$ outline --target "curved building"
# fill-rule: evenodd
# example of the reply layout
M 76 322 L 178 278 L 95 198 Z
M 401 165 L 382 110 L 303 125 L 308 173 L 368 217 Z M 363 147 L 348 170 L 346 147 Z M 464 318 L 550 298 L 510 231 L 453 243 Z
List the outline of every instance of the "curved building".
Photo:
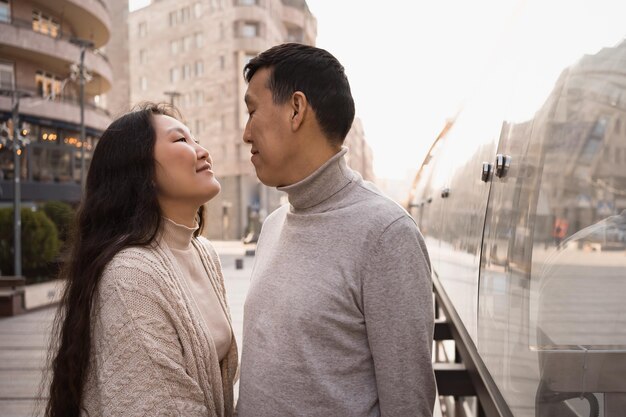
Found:
M 29 97 L 21 99 L 19 109 L 21 132 L 29 141 L 21 156 L 22 199 L 26 201 L 39 201 L 52 199 L 76 202 L 80 197 L 81 160 L 83 151 L 87 167 L 96 139 L 111 120 L 105 108 L 103 94 L 110 90 L 113 82 L 112 67 L 102 49 L 109 40 L 111 33 L 111 23 L 108 5 L 102 0 L 0 0 L 0 84 L 4 94 L 15 89 L 28 93 Z M 85 108 L 86 144 L 83 150 L 80 138 L 80 105 L 78 71 L 80 48 L 75 42 L 76 38 L 93 42 L 95 48 L 86 50 L 84 64 L 88 71 L 85 87 Z M 13 156 L 11 150 L 4 147 L 0 149 L 0 201 L 11 201 L 13 194 Z M 3 94 L 0 98 L 0 123 L 5 128 L 11 128 L 11 97 Z

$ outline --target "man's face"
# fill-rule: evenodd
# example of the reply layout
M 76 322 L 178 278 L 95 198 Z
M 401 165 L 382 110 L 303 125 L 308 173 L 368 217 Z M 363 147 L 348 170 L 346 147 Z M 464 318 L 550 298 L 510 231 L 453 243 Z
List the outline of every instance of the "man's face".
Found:
M 245 96 L 245 100 L 249 115 L 243 135 L 243 141 L 251 145 L 251 161 L 255 168 L 257 176 L 262 183 L 268 186 L 279 186 L 290 185 L 291 170 L 297 151 L 297 144 L 291 129 L 291 119 L 293 115 L 293 111 L 289 103 L 278 105 L 273 102 L 272 94 L 268 86 L 268 80 L 271 73 L 268 68 L 262 68 L 255 73 L 250 82 Z

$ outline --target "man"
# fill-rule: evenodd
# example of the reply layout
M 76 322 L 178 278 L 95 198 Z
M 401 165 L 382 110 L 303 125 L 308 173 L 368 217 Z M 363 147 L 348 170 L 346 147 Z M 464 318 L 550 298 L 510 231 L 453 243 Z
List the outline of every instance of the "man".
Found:
M 251 159 L 260 181 L 287 193 L 289 202 L 265 219 L 257 247 L 256 259 L 245 307 L 241 377 L 238 409 L 239 417 L 318 416 L 322 417 L 431 416 L 435 394 L 431 355 L 433 312 L 429 261 L 422 237 L 410 216 L 346 165 L 343 143 L 354 119 L 354 103 L 343 67 L 329 52 L 301 44 L 285 44 L 269 49 L 250 61 L 243 70 L 248 84 L 245 100 L 250 115 L 242 139 L 251 146 Z

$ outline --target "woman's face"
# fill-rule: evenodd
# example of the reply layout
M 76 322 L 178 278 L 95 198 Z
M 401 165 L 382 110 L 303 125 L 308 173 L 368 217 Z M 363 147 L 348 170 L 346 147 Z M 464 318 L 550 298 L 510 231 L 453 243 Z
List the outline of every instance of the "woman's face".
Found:
M 156 139 L 154 153 L 156 164 L 156 179 L 157 194 L 161 203 L 167 203 L 177 205 L 193 205 L 196 209 L 211 199 L 219 193 L 221 187 L 212 170 L 212 161 L 208 151 L 197 143 L 187 127 L 179 121 L 172 117 L 164 115 L 153 115 L 153 123 L 156 133 Z

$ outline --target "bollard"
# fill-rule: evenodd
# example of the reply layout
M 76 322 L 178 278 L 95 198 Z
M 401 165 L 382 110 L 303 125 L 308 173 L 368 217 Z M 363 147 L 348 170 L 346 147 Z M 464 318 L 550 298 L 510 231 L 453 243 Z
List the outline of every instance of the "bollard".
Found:
M 243 269 L 243 259 L 241 258 L 236 258 L 235 261 L 235 268 L 238 269 Z

